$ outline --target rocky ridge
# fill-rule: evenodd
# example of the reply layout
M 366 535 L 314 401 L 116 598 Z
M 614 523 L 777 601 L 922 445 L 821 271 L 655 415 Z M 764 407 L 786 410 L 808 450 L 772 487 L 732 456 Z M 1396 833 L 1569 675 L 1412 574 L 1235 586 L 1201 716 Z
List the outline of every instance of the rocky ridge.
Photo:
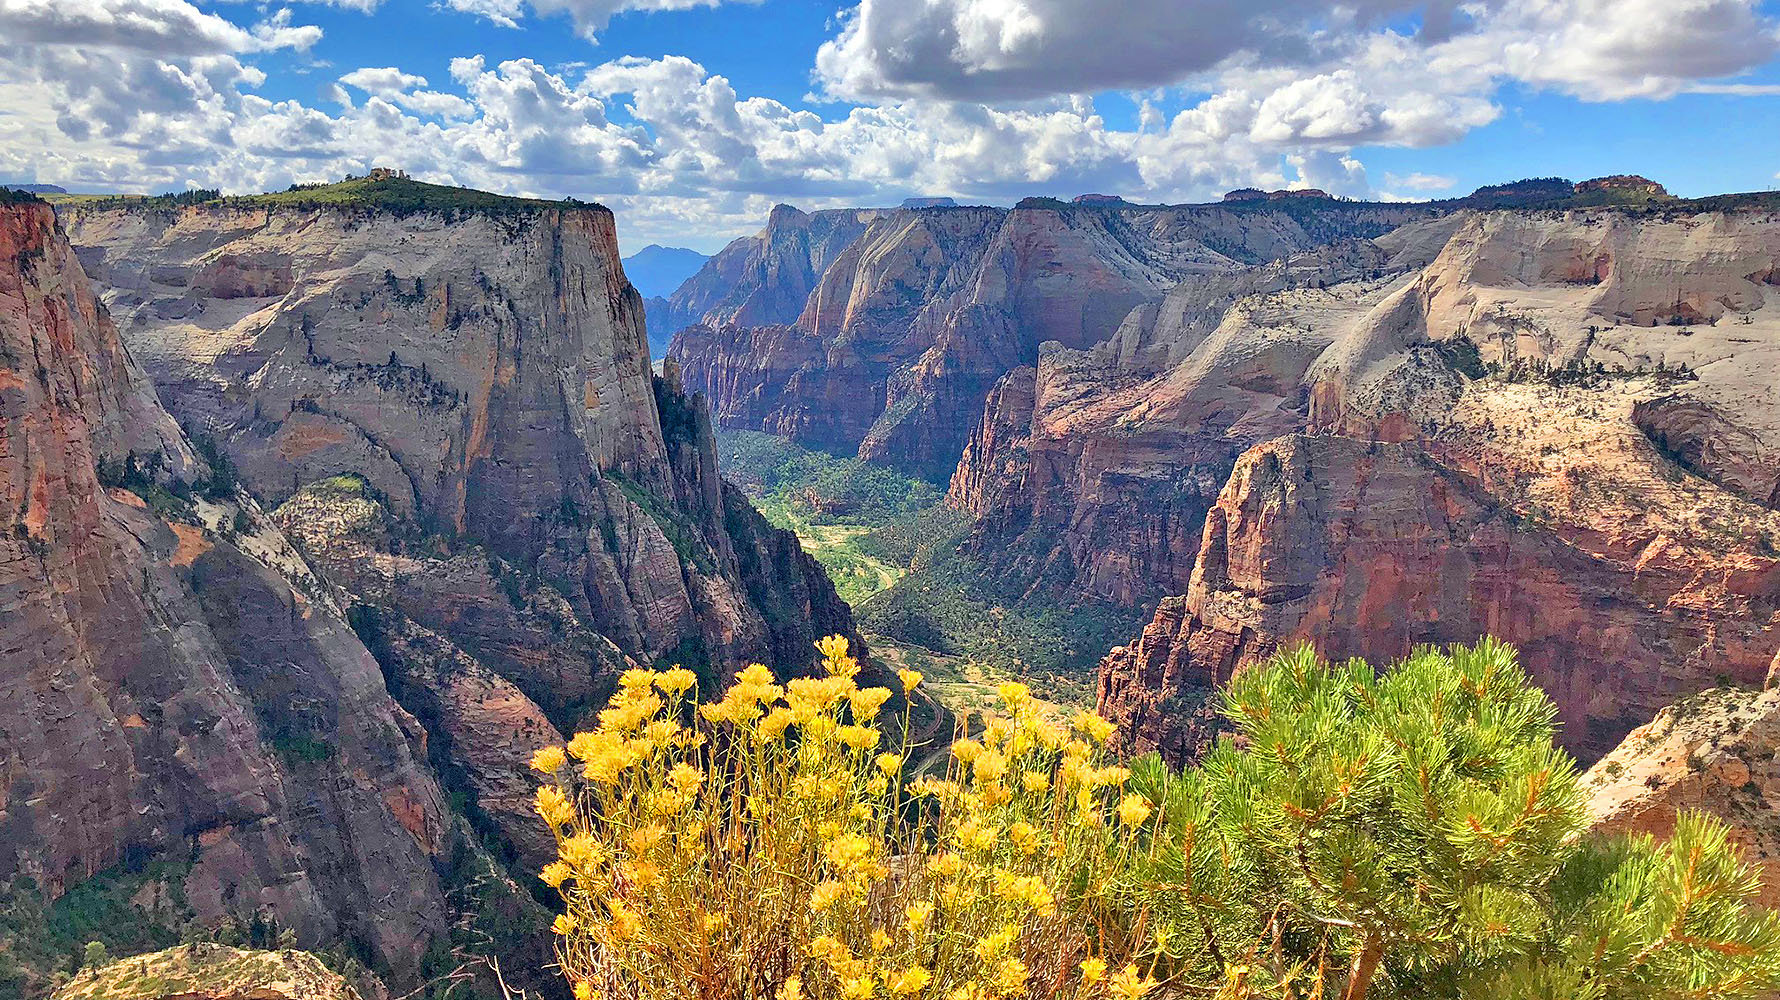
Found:
M 1141 317 L 1091 358 L 1058 357 L 1026 423 L 991 412 L 982 425 L 1005 424 L 954 479 L 954 499 L 984 509 L 1051 510 L 1048 534 L 1062 551 L 1093 553 L 1070 533 L 1132 516 L 1117 491 L 1128 468 L 1161 483 L 1216 477 L 1197 464 L 1207 448 L 1243 449 L 1196 537 L 1163 556 L 1142 545 L 1123 545 L 1144 568 L 1134 579 L 1166 587 L 1189 562 L 1191 575 L 1137 643 L 1114 651 L 1101 666 L 1100 703 L 1132 743 L 1190 757 L 1197 739 L 1191 709 L 1224 678 L 1286 641 L 1313 639 L 1331 655 L 1387 659 L 1420 642 L 1471 641 L 1486 631 L 1518 644 L 1533 675 L 1560 704 L 1568 746 L 1590 759 L 1660 708 L 1722 678 L 1758 682 L 1780 638 L 1780 518 L 1770 504 L 1776 350 L 1780 336 L 1767 273 L 1780 251 L 1780 220 L 1760 211 L 1659 214 L 1594 211 L 1468 213 L 1444 234 L 1413 226 L 1375 244 L 1390 260 L 1423 265 L 1240 295 L 1218 321 L 1176 323 L 1161 337 Z M 1125 565 L 1100 558 L 1076 564 L 1086 580 L 1119 579 Z M 1160 518 L 1137 528 L 1159 538 L 1185 534 Z M 1041 477 L 1042 491 L 998 486 Z M 986 549 L 1013 547 L 987 527 Z
M 1032 199 L 1011 210 L 959 207 L 888 210 L 846 216 L 861 227 L 842 244 L 840 226 L 827 230 L 834 252 L 797 257 L 798 267 L 783 267 L 777 248 L 800 243 L 804 214 L 781 207 L 760 236 L 735 243 L 680 291 L 728 287 L 728 299 L 775 303 L 775 309 L 717 309 L 698 314 L 699 323 L 677 333 L 669 355 L 680 362 L 687 387 L 706 394 L 721 425 L 784 434 L 804 445 L 879 461 L 941 482 L 950 475 L 991 386 L 1004 372 L 1035 361 L 1041 344 L 1053 341 L 1078 350 L 1105 340 L 1134 307 L 1159 301 L 1168 288 L 1189 275 L 1230 271 L 1348 237 L 1380 235 L 1407 222 L 1447 212 L 1440 207 L 1372 205 L 1292 198 L 1292 204 L 1170 207 Z
M 154 953 L 129 957 L 96 969 L 85 970 L 54 994 L 52 1000 L 370 1000 L 314 956 L 300 951 L 251 951 L 213 944 L 182 945 Z
M 50 900 L 95 875 L 155 853 L 182 859 L 184 899 L 201 921 L 269 913 L 307 943 L 354 938 L 384 967 L 408 976 L 442 926 L 446 906 L 434 868 L 449 844 L 445 796 L 425 765 L 426 731 L 390 697 L 376 663 L 274 524 L 197 454 L 159 403 L 98 301 L 47 204 L 0 205 L 0 486 L 13 522 L 0 536 L 0 780 L 0 880 L 28 879 Z
M 1581 781 L 1594 830 L 1610 834 L 1648 834 L 1663 840 L 1673 834 L 1678 815 L 1684 811 L 1703 811 L 1728 825 L 1732 838 L 1763 871 L 1760 904 L 1771 908 L 1780 903 L 1780 770 L 1774 758 L 1780 749 L 1780 691 L 1716 688 L 1699 693 L 1661 711 L 1652 721 L 1632 731 L 1619 746 L 1592 766 Z

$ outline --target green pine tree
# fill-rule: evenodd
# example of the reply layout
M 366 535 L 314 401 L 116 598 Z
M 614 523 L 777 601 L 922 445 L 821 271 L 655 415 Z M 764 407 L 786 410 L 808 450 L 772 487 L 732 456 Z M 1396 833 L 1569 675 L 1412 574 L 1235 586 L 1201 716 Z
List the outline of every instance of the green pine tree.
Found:
M 1687 818 L 1667 845 L 1643 839 L 1600 841 L 1588 837 L 1574 761 L 1554 745 L 1556 707 L 1526 676 L 1509 646 L 1487 639 L 1476 646 L 1420 650 L 1382 675 L 1360 660 L 1331 665 L 1307 646 L 1286 651 L 1231 682 L 1224 707 L 1237 736 L 1221 743 L 1199 768 L 1177 776 L 1152 758 L 1135 765 L 1133 783 L 1161 812 L 1148 870 L 1136 873 L 1130 890 L 1146 897 L 1178 982 L 1223 981 L 1229 996 L 1450 997 L 1614 1000 L 1676 996 L 1749 997 L 1780 986 L 1780 920 L 1753 905 L 1757 877 L 1712 820 Z

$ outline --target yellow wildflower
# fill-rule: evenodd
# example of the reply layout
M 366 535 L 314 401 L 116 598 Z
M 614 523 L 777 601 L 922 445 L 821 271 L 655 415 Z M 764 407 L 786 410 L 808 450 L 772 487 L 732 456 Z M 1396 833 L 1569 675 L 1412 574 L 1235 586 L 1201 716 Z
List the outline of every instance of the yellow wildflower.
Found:
M 695 685 L 697 681 L 697 675 L 692 671 L 676 665 L 676 666 L 658 675 L 655 681 L 656 686 L 662 691 L 670 696 L 683 694 Z
M 885 988 L 893 994 L 905 996 L 915 995 L 925 989 L 931 980 L 931 974 L 922 966 L 911 966 L 900 973 L 886 977 Z
M 1097 957 L 1091 957 L 1080 962 L 1080 969 L 1084 983 L 1091 985 L 1098 982 L 1104 976 L 1106 969 L 1105 961 Z
M 1015 681 L 1008 681 L 997 686 L 997 693 L 1002 702 L 1011 709 L 1025 704 L 1032 697 L 1028 685 Z
M 870 976 L 859 976 L 841 980 L 842 996 L 847 1000 L 870 1000 L 875 994 L 874 984 Z
M 1022 775 L 1021 784 L 1026 791 L 1034 793 L 1042 793 L 1049 787 L 1050 779 L 1048 773 L 1040 771 L 1024 771 Z
M 574 816 L 574 809 L 560 789 L 553 785 L 539 787 L 535 794 L 535 808 L 539 815 L 552 827 L 559 827 L 570 822 Z
M 870 858 L 872 851 L 872 843 L 865 837 L 851 833 L 838 836 L 825 845 L 824 852 L 829 861 L 844 870 L 854 869 Z
M 902 684 L 905 696 L 910 693 L 922 682 L 924 674 L 916 670 L 904 668 L 898 671 L 898 676 Z
M 1018 936 L 1019 928 L 1014 924 L 1008 924 L 997 931 L 978 940 L 974 950 L 983 961 L 991 961 L 1007 953 Z
M 607 902 L 611 915 L 610 930 L 614 939 L 621 942 L 629 939 L 640 930 L 640 920 L 633 912 L 626 908 L 622 902 L 614 899 Z
M 906 910 L 907 926 L 912 933 L 918 933 L 924 929 L 932 915 L 934 908 L 932 902 L 920 901 L 909 905 Z
M 684 793 L 696 792 L 702 785 L 705 779 L 702 771 L 683 762 L 674 766 L 669 773 L 668 777 L 669 781 L 675 788 Z
M 879 687 L 856 690 L 850 697 L 851 708 L 856 721 L 864 722 L 874 718 L 889 698 L 891 693 L 888 689 Z
M 983 746 L 975 741 L 966 738 L 955 741 L 951 749 L 954 756 L 963 764 L 970 765 L 983 751 Z
M 560 936 L 566 936 L 573 933 L 577 925 L 573 917 L 564 914 L 557 916 L 553 922 L 552 929 L 554 933 Z
M 581 732 L 576 734 L 568 743 L 567 748 L 568 754 L 584 762 L 596 755 L 606 743 L 592 733 Z
M 665 836 L 667 832 L 663 827 L 657 824 L 650 824 L 631 831 L 626 838 L 627 846 L 633 854 L 638 855 L 646 853 L 655 847 Z
M 774 709 L 763 718 L 756 730 L 756 738 L 763 743 L 777 740 L 782 736 L 792 723 L 793 719 L 791 711 L 783 706 Z
M 777 1000 L 804 1000 L 800 976 L 793 974 L 783 983 L 777 996 Z
M 592 1000 L 594 993 L 594 989 L 591 983 L 584 980 L 575 983 L 573 990 L 573 995 L 576 1000 Z
M 831 963 L 842 961 L 851 958 L 851 954 L 843 943 L 828 935 L 820 935 L 810 942 L 810 953 Z
M 540 879 L 553 888 L 559 888 L 572 874 L 570 867 L 560 861 L 554 861 L 544 866 L 540 873 Z
M 883 929 L 878 929 L 873 932 L 871 939 L 872 948 L 876 951 L 883 951 L 889 948 L 892 942 L 890 936 Z
M 844 884 L 832 881 L 825 881 L 817 885 L 812 891 L 809 904 L 812 911 L 819 913 L 826 911 L 846 896 L 847 890 Z
M 875 764 L 879 771 L 886 777 L 894 777 L 900 772 L 903 762 L 903 755 L 885 752 L 878 755 L 875 759 Z
M 1097 743 L 1104 743 L 1116 729 L 1117 725 L 1083 709 L 1075 715 L 1073 721 L 1078 728 L 1088 735 Z
M 1117 811 L 1118 816 L 1122 824 L 1131 827 L 1140 826 L 1148 819 L 1152 812 L 1150 804 L 1140 795 L 1134 793 L 1125 795 L 1121 801 Z
M 881 733 L 876 729 L 868 726 L 852 725 L 841 726 L 838 732 L 841 741 L 856 750 L 867 750 L 875 748 L 881 739 Z
M 1155 980 L 1140 975 L 1135 965 L 1129 965 L 1113 976 L 1108 983 L 1109 992 L 1123 1000 L 1138 1000 L 1157 984 Z
M 1024 963 L 1018 959 L 1010 957 L 1002 961 L 997 969 L 993 985 L 997 991 L 1005 995 L 1017 994 L 1024 990 L 1029 973 Z
M 764 664 L 752 663 L 737 675 L 736 684 L 756 688 L 763 688 L 772 686 L 776 684 L 776 679 L 771 672 Z
M 588 834 L 579 834 L 565 839 L 559 850 L 559 856 L 561 861 L 577 872 L 586 872 L 606 860 L 605 853 Z
M 825 637 L 815 643 L 815 647 L 822 655 L 825 661 L 834 662 L 846 657 L 848 652 L 849 644 L 845 636 L 837 634 Z
M 996 751 L 986 750 L 976 757 L 972 766 L 975 779 L 980 783 L 990 783 L 999 781 L 1006 774 L 1007 768 L 1006 758 Z
M 561 768 L 566 761 L 566 755 L 563 747 L 552 746 L 538 749 L 531 758 L 530 765 L 534 770 L 547 775 L 553 775 Z

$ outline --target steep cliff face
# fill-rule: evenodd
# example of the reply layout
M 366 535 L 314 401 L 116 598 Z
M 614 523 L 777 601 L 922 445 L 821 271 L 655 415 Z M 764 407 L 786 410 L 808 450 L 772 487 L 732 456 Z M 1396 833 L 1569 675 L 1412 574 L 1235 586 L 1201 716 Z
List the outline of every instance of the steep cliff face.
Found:
M 1074 205 L 1038 200 L 1013 209 L 941 208 L 884 212 L 827 265 L 796 321 L 781 319 L 764 331 L 719 315 L 680 333 L 669 353 L 681 361 L 688 386 L 707 393 L 722 424 L 787 434 L 807 445 L 850 453 L 941 480 L 950 475 L 989 389 L 1002 374 L 1036 361 L 1039 345 L 1051 341 L 1081 349 L 1108 339 L 1135 306 L 1160 300 L 1167 289 L 1187 275 L 1232 270 L 1347 237 L 1376 236 L 1411 220 L 1442 214 L 1445 209 L 1309 202 L 1289 208 Z M 801 285 L 784 286 L 781 298 L 790 298 Z
M 0 878 L 31 877 L 51 898 L 128 858 L 160 853 L 191 862 L 183 880 L 187 901 L 206 920 L 271 911 L 307 944 L 354 937 L 398 974 L 411 973 L 432 937 L 443 931 L 444 902 L 433 866 L 446 844 L 446 810 L 440 790 L 422 763 L 425 733 L 389 696 L 377 665 L 276 529 L 198 460 L 119 341 L 46 204 L 0 205 L 0 487 L 13 522 L 0 539 L 0 790 Z M 156 503 L 100 482 L 101 465 Z M 182 482 L 207 479 L 206 495 L 181 500 Z
M 1132 744 L 1190 754 L 1197 735 L 1168 720 L 1169 706 L 1202 693 L 1287 640 L 1312 639 L 1332 655 L 1389 659 L 1419 642 L 1471 641 L 1485 631 L 1519 644 L 1531 672 L 1561 706 L 1567 745 L 1584 757 L 1598 756 L 1660 707 L 1727 676 L 1745 684 L 1761 678 L 1780 632 L 1780 522 L 1765 491 L 1780 320 L 1764 292 L 1761 263 L 1780 254 L 1780 223 L 1758 214 L 1494 213 L 1467 216 L 1425 267 L 1402 277 L 1241 298 L 1228 315 L 1275 312 L 1287 321 L 1239 333 L 1250 355 L 1294 376 L 1268 382 L 1314 435 L 1290 434 L 1246 451 L 1208 514 L 1184 600 L 1166 605 L 1138 645 L 1114 651 L 1102 665 L 1101 702 Z M 1243 411 L 1245 380 L 1223 375 L 1210 387 L 1219 405 Z M 1208 359 L 1216 334 L 1197 342 L 1159 385 Z M 1347 303 L 1320 318 L 1306 305 L 1313 293 Z M 1177 410 L 1171 421 L 1196 430 L 1219 425 Z M 1676 302 L 1717 323 L 1677 322 Z M 1381 246 L 1399 255 L 1422 239 Z M 1282 327 L 1297 336 L 1255 336 Z M 1175 357 L 1152 344 L 1148 357 Z
M 816 622 L 845 620 L 846 611 L 813 565 L 781 560 L 760 575 L 750 571 L 759 548 L 784 545 L 765 526 L 729 516 L 704 427 L 674 386 L 655 384 L 643 335 L 642 304 L 619 268 L 612 215 L 600 207 L 526 204 L 485 211 L 412 211 L 249 202 L 176 209 L 69 210 L 64 221 L 123 329 L 182 423 L 214 438 L 258 496 L 279 504 L 309 482 L 356 474 L 415 537 L 442 536 L 446 548 L 424 579 L 405 584 L 416 619 L 499 670 L 550 708 L 590 697 L 616 661 L 607 646 L 644 661 L 670 655 L 727 669 L 753 658 L 802 663 Z M 508 572 L 561 596 L 568 633 L 604 637 L 575 645 L 566 663 L 544 665 L 556 640 L 505 632 L 507 615 L 486 613 Z M 808 222 L 777 242 L 768 270 L 822 242 Z M 786 592 L 803 596 L 804 623 L 779 618 Z M 474 549 L 496 560 L 451 558 Z
M 1134 308 L 1111 340 L 1088 350 L 1041 347 L 1037 369 L 1018 369 L 999 382 L 954 474 L 948 501 L 976 520 L 966 548 L 1015 583 L 1043 579 L 1061 592 L 1083 592 L 1133 608 L 1186 590 L 1205 514 L 1243 449 L 1304 425 L 1307 398 L 1299 381 L 1328 345 L 1390 291 L 1390 278 L 1417 261 L 1398 241 L 1394 253 L 1370 242 L 1339 244 L 1255 268 L 1205 275 L 1180 283 L 1160 303 Z

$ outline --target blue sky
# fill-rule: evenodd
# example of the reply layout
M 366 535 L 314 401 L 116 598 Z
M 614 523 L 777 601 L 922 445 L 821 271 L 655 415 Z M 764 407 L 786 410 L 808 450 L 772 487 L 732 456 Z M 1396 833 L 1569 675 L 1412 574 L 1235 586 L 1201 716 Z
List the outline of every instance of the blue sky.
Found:
M 774 201 L 817 207 L 888 204 L 917 193 L 1004 204 L 1026 195 L 1108 191 L 1147 201 L 1212 200 L 1232 186 L 1318 186 L 1353 198 L 1436 198 L 1523 176 L 1643 172 L 1687 196 L 1780 185 L 1780 0 L 1351 0 L 1337 7 L 1293 0 L 351 0 L 283 4 L 216 0 L 0 0 L 0 179 L 48 181 L 81 190 L 157 191 L 196 185 L 261 191 L 391 164 L 428 179 L 514 193 L 599 199 L 617 210 L 627 247 L 658 241 L 709 250 L 758 227 Z

